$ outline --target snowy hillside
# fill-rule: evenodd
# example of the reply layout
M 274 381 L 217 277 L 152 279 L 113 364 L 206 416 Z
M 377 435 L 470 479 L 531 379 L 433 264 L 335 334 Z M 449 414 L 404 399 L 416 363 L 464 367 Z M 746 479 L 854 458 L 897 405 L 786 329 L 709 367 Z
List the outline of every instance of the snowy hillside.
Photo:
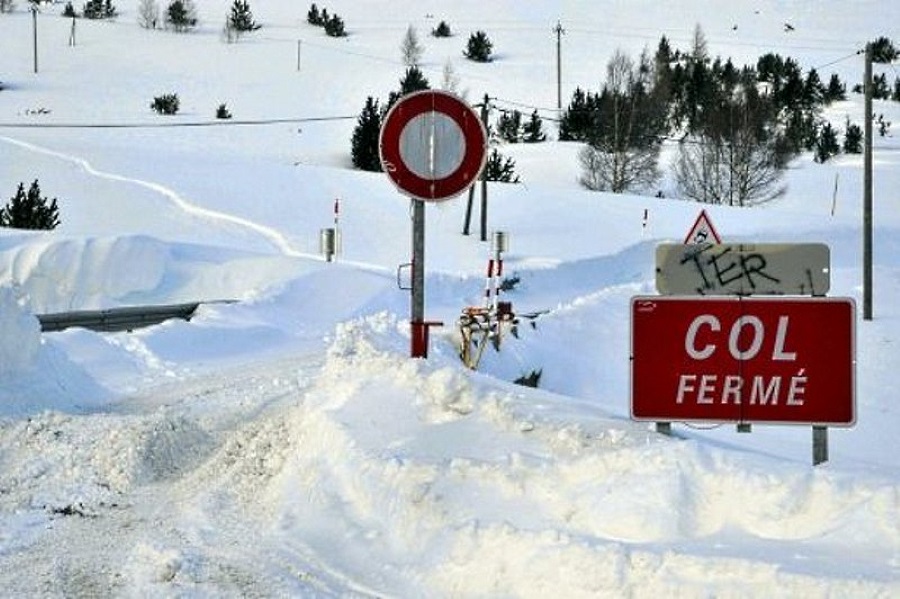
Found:
M 409 358 L 409 293 L 398 288 L 398 266 L 410 262 L 410 204 L 383 175 L 350 169 L 350 137 L 368 95 L 384 101 L 403 75 L 400 42 L 411 24 L 425 47 L 422 70 L 436 88 L 450 63 L 460 94 L 474 104 L 487 93 L 498 108 L 540 111 L 554 140 L 557 90 L 555 25 L 560 22 L 563 105 L 577 87 L 599 90 L 607 61 L 617 48 L 635 55 L 665 36 L 684 49 L 699 23 L 712 53 L 749 65 L 765 52 L 778 52 L 827 77 L 836 72 L 850 87 L 864 76 L 860 48 L 879 35 L 900 40 L 900 5 L 882 0 L 803 2 L 740 0 L 714 9 L 706 2 L 331 2 L 319 5 L 344 18 L 349 36 L 335 40 L 306 22 L 307 4 L 278 0 L 250 2 L 260 29 L 228 44 L 221 35 L 230 0 L 196 0 L 200 26 L 184 34 L 138 27 L 137 0 L 119 3 L 115 20 L 73 22 L 60 16 L 63 3 L 44 5 L 35 22 L 22 1 L 0 23 L 0 202 L 37 178 L 44 194 L 58 199 L 62 223 L 53 233 L 0 229 L 0 586 L 5 596 L 698 597 L 888 597 L 900 595 L 900 406 L 900 305 L 900 103 L 878 100 L 874 110 L 895 126 L 875 143 L 874 320 L 856 322 L 856 426 L 829 429 L 830 460 L 812 467 L 810 426 L 755 426 L 749 435 L 724 426 L 674 425 L 674 438 L 629 418 L 630 299 L 655 293 L 655 247 L 682 240 L 703 206 L 676 198 L 669 179 L 660 182 L 665 198 L 595 193 L 580 188 L 576 142 L 503 145 L 523 183 L 489 185 L 489 228 L 510 235 L 503 271 L 520 281 L 505 297 L 517 312 L 541 314 L 471 372 L 459 362 L 457 320 L 463 308 L 482 303 L 490 245 L 473 236 L 461 235 L 466 197 L 426 206 L 426 317 L 445 324 L 433 330 L 428 360 Z M 825 242 L 831 251 L 831 295 L 862 301 L 862 155 L 842 155 L 822 165 L 805 154 L 790 164 L 786 197 L 754 209 L 704 206 L 726 242 Z M 176 320 L 130 333 L 41 332 L 35 314 L 204 301 L 191 322 Z M 463 58 L 465 40 L 483 29 L 494 43 L 495 61 L 479 65 Z M 334 263 L 319 256 L 319 231 L 334 224 L 336 199 L 343 249 Z M 836 126 L 863 119 L 863 98 L 854 93 L 825 113 Z M 154 114 L 149 103 L 163 93 L 178 93 L 182 108 L 174 117 Z M 542 372 L 538 390 L 512 383 L 535 369 Z M 455 33 L 444 40 L 427 35 L 443 19 Z M 213 118 L 224 102 L 235 117 L 230 123 Z M 893 82 L 897 65 L 875 65 Z M 36 21 L 38 70 L 32 50 Z

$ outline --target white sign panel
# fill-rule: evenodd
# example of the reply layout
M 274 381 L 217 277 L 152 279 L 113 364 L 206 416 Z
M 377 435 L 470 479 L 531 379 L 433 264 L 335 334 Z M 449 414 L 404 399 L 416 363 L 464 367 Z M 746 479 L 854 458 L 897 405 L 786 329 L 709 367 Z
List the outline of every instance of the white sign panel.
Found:
M 830 253 L 827 245 L 819 243 L 789 244 L 659 244 L 656 249 L 656 288 L 661 295 L 790 295 L 823 296 L 830 290 Z

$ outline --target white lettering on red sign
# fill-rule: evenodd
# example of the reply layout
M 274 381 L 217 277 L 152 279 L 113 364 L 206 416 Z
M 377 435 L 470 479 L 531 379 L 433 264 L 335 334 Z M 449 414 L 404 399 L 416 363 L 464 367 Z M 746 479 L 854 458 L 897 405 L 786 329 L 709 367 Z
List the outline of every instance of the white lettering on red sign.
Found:
M 764 325 L 758 317 L 750 315 L 744 315 L 735 320 L 731 328 L 728 339 L 728 348 L 732 357 L 737 360 L 751 360 L 760 352 L 765 336 Z M 709 358 L 715 353 L 717 346 L 713 343 L 709 343 L 702 348 L 698 348 L 696 340 L 700 327 L 707 324 L 713 332 L 721 332 L 721 324 L 718 317 L 707 314 L 698 316 L 689 325 L 685 338 L 685 348 L 687 355 L 696 360 L 703 360 Z M 796 352 L 785 352 L 785 346 L 789 321 L 789 316 L 779 316 L 772 356 L 772 360 L 789 361 L 796 361 Z M 744 326 L 750 326 L 753 330 L 753 335 L 747 349 L 742 350 L 737 346 Z
M 704 404 L 740 404 L 743 389 L 749 388 L 749 405 L 772 405 L 803 406 L 807 379 L 806 370 L 802 368 L 785 382 L 782 376 L 771 376 L 755 375 L 748 379 L 741 375 L 683 374 L 679 376 L 675 400 L 677 404 L 689 403 Z M 752 360 L 761 352 L 766 341 L 765 326 L 761 319 L 752 315 L 742 315 L 733 322 L 727 335 L 727 350 L 736 361 Z M 698 337 L 704 328 L 715 334 L 722 333 L 722 323 L 715 315 L 703 314 L 694 318 L 687 329 L 684 340 L 684 348 L 688 356 L 697 361 L 703 361 L 713 356 L 719 348 L 718 334 L 700 347 Z M 790 317 L 782 314 L 778 320 L 771 355 L 772 361 L 797 361 L 797 353 L 786 349 Z M 740 342 L 743 331 L 749 328 L 749 344 L 742 348 Z

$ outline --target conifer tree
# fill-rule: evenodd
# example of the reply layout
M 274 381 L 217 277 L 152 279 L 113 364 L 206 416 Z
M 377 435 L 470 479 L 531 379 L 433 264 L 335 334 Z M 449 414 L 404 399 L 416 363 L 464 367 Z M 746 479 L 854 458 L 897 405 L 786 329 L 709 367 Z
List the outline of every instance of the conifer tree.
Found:
M 193 0 L 174 0 L 167 6 L 165 19 L 167 26 L 172 28 L 175 32 L 184 32 L 188 31 L 196 26 L 198 21 Z
M 228 19 L 228 26 L 239 34 L 257 30 L 262 26 L 255 22 L 249 4 L 247 0 L 234 0 Z
M 862 153 L 863 132 L 860 126 L 854 123 L 851 123 L 848 116 L 845 126 L 845 136 L 843 146 L 844 153 L 851 154 L 858 154 Z
M 491 152 L 486 161 L 484 175 L 487 181 L 510 183 L 519 183 L 519 176 L 515 174 L 515 161 L 510 157 L 504 157 L 495 147 Z
M 511 111 L 502 111 L 498 120 L 496 128 L 498 137 L 502 140 L 509 143 L 517 143 L 521 140 L 522 118 L 521 112 L 517 110 Z
M 307 21 L 308 23 L 316 26 L 320 26 L 324 25 L 318 6 L 314 2 L 308 11 L 307 16 Z
M 836 132 L 830 123 L 826 121 L 820 129 L 814 150 L 814 160 L 819 163 L 823 163 L 829 160 L 833 156 L 840 152 L 840 146 L 839 146 Z
M 837 101 L 842 101 L 846 99 L 846 85 L 842 83 L 838 75 L 836 74 L 832 74 L 827 85 L 824 97 L 824 102 L 827 104 Z
M 407 68 L 403 77 L 400 81 L 400 87 L 399 91 L 391 92 L 384 110 L 386 112 L 403 96 L 416 91 L 421 91 L 430 89 L 430 85 L 427 79 L 422 72 L 417 66 L 411 66 Z
M 324 26 L 326 34 L 331 37 L 344 37 L 347 35 L 345 29 L 344 21 L 336 13 L 326 20 Z M 327 14 L 326 13 L 323 8 L 323 15 Z
M 538 115 L 536 108 L 532 113 L 529 122 L 523 125 L 523 141 L 526 143 L 536 143 L 546 141 L 546 136 L 542 129 L 542 121 Z
M 437 27 L 432 30 L 431 34 L 435 37 L 449 37 L 452 35 L 450 27 L 446 22 L 442 20 Z
M 353 132 L 351 143 L 351 155 L 353 166 L 360 170 L 377 172 L 382 170 L 380 160 L 378 148 L 379 137 L 382 121 L 382 112 L 379 108 L 378 100 L 369 95 L 363 110 L 358 118 L 357 124 Z
M 60 222 L 56 197 L 49 201 L 46 197 L 42 197 L 38 181 L 34 180 L 26 194 L 24 184 L 20 183 L 14 197 L 10 199 L 6 206 L 0 210 L 0 226 L 20 229 L 41 230 L 51 230 L 56 228 Z
M 478 62 L 490 62 L 492 59 L 492 53 L 493 45 L 485 32 L 480 30 L 470 35 L 464 55 L 468 59 Z

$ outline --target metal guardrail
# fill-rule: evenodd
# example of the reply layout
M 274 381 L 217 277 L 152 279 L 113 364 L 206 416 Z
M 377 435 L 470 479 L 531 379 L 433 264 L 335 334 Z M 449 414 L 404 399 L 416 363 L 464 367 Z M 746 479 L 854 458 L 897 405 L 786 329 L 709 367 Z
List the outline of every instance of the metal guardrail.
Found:
M 192 302 L 180 304 L 115 308 L 95 311 L 78 311 L 37 315 L 43 332 L 55 332 L 74 327 L 80 327 L 100 332 L 114 332 L 129 331 L 162 323 L 167 320 L 176 318 L 190 321 L 201 302 Z

